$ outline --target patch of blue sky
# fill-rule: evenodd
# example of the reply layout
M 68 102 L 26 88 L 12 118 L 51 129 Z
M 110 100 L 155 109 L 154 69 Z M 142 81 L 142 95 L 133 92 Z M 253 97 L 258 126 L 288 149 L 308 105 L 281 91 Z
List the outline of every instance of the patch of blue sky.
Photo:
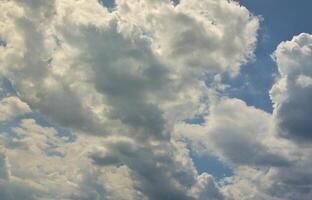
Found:
M 192 158 L 194 165 L 199 174 L 206 172 L 207 173 L 213 176 L 216 181 L 222 181 L 224 178 L 233 176 L 234 175 L 234 171 L 230 166 L 223 162 L 215 156 L 206 153 L 202 154 L 198 154 L 192 147 L 191 141 L 185 140 L 186 143 L 190 153 L 190 157 Z
M 115 0 L 98 0 L 99 3 L 105 7 L 110 11 L 111 11 L 116 7 L 116 3 Z
M 184 120 L 185 123 L 190 124 L 200 124 L 200 125 L 205 123 L 205 115 L 196 115 L 192 118 L 191 118 Z
M 180 3 L 180 0 L 171 0 L 172 3 L 174 3 L 172 4 L 176 6 L 177 5 Z
M 207 173 L 212 175 L 216 181 L 220 181 L 225 178 L 228 177 L 230 177 L 234 175 L 234 172 L 232 168 L 228 165 L 218 159 L 217 157 L 210 155 L 204 154 L 206 155 L 199 155 L 195 154 L 190 156 L 192 156 L 192 159 L 196 168 L 199 173 L 207 172 Z
M 14 88 L 10 82 L 7 78 L 3 77 L 0 76 L 0 99 L 1 99 L 8 96 L 16 96 L 17 94 Z

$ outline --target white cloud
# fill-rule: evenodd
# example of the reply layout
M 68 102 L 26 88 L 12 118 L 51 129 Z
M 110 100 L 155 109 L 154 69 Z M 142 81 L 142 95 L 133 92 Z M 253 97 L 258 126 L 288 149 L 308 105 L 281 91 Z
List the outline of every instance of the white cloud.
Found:
M 30 112 L 30 109 L 28 105 L 20 100 L 18 97 L 10 96 L 12 97 L 7 97 L 2 99 L 0 102 L 0 122 L 2 122 L 10 119 L 16 116 Z
M 7 133 L 0 138 L 10 167 L 10 176 L 36 191 L 30 199 L 144 199 L 148 200 L 169 199 L 219 199 L 275 200 L 298 198 L 308 200 L 311 193 L 310 181 L 311 173 L 307 168 L 311 163 L 305 158 L 311 156 L 310 150 L 303 151 L 290 141 L 277 137 L 272 126 L 277 122 L 285 137 L 310 140 L 309 102 L 311 91 L 311 35 L 305 34 L 295 37 L 292 41 L 281 43 L 275 54 L 281 77 L 270 92 L 275 105 L 273 115 L 247 105 L 242 100 L 216 97 L 211 88 L 207 88 L 203 79 L 206 74 L 213 75 L 225 72 L 235 75 L 239 72 L 239 67 L 253 58 L 259 20 L 250 14 L 247 9 L 234 2 L 215 0 L 198 1 L 184 0 L 174 7 L 168 0 L 117 0 L 115 9 L 109 11 L 95 0 L 66 0 L 44 1 L 34 0 L 20 1 L 5 1 L 1 6 L 0 22 L 1 26 L 0 35 L 7 45 L 0 47 L 1 75 L 9 80 L 17 91 L 19 97 L 7 97 L 0 106 L 0 120 L 4 121 L 16 115 L 35 110 L 46 117 L 52 123 L 79 133 L 76 141 L 69 143 L 59 137 L 55 129 L 41 126 L 31 119 L 23 119 L 18 127 L 12 128 L 13 136 Z M 181 138 L 190 139 L 196 152 L 213 154 L 234 168 L 235 176 L 228 179 L 229 184 L 220 185 L 208 173 L 198 174 L 185 143 L 181 142 Z M 183 124 L 183 120 L 207 111 L 206 122 L 202 125 Z
M 207 74 L 214 76 L 216 83 L 222 85 L 218 74 L 227 72 L 233 75 L 237 74 L 241 65 L 253 58 L 259 20 L 236 2 L 215 0 L 198 1 L 184 0 L 174 7 L 169 0 L 117 0 L 115 8 L 109 11 L 96 0 L 55 0 L 51 1 L 29 0 L 4 1 L 0 6 L 0 39 L 5 45 L 0 45 L 0 74 L 11 82 L 19 97 L 5 97 L 0 104 L 0 121 L 4 123 L 11 118 L 35 110 L 54 124 L 78 133 L 74 141 L 66 141 L 55 128 L 42 126 L 33 119 L 24 119 L 16 126 L 6 124 L 11 129 L 1 134 L 0 143 L 3 151 L 0 156 L 0 196 L 6 199 L 67 199 L 80 200 L 101 199 L 150 200 L 167 199 L 232 200 L 240 199 L 253 200 L 310 199 L 312 188 L 311 163 L 308 159 L 312 154 L 309 144 L 311 137 L 310 113 L 311 85 L 311 35 L 303 34 L 279 45 L 274 55 L 280 74 L 270 93 L 274 106 L 273 115 L 250 106 L 241 100 L 221 97 L 211 88 L 207 88 L 203 78 Z M 191 145 L 197 153 L 213 155 L 233 168 L 235 175 L 217 183 L 212 176 L 206 173 L 199 174 L 194 165 L 187 145 Z M 192 117 L 196 114 L 205 114 L 205 121 L 202 125 L 186 124 L 184 120 Z M 192 144 L 183 142 L 186 137 Z M 297 145 L 304 144 L 304 149 Z
M 270 92 L 274 107 L 274 114 L 275 120 L 279 129 L 280 135 L 299 141 L 310 141 L 312 138 L 312 130 L 311 121 L 309 114 L 312 107 L 310 102 L 312 91 L 311 86 L 310 88 L 312 73 L 311 67 L 312 63 L 312 36 L 304 33 L 293 38 L 291 41 L 283 42 L 278 46 L 274 54 L 275 59 L 277 63 L 280 74 L 279 78 L 273 87 Z
M 204 123 L 200 125 L 180 123 L 176 125 L 175 132 L 175 136 L 183 139 L 187 139 L 195 152 L 201 155 L 213 155 L 223 162 L 232 167 L 235 175 L 223 179 L 219 190 L 221 191 L 224 196 L 230 199 L 269 200 L 293 199 L 299 196 L 302 199 L 308 199 L 311 194 L 311 173 L 308 166 L 310 162 L 308 158 L 311 153 L 311 148 L 307 146 L 304 149 L 299 147 L 291 141 L 280 137 L 275 133 L 273 116 L 263 111 L 247 105 L 241 100 L 223 97 L 212 102 Z
M 201 96 L 205 95 L 204 84 L 200 79 L 203 73 L 215 73 L 227 70 L 236 73 L 241 65 L 251 57 L 256 39 L 258 19 L 254 17 L 244 8 L 233 2 L 209 0 L 199 5 L 183 0 L 176 8 L 168 1 L 117 1 L 115 12 L 109 12 L 96 1 L 49 1 L 49 3 L 32 1 L 14 3 L 10 1 L 2 5 L 6 13 L 2 18 L 4 28 L 2 35 L 9 45 L 1 50 L 1 57 L 4 63 L 3 73 L 13 84 L 23 100 L 53 121 L 80 131 L 98 134 L 108 134 L 112 132 L 125 132 L 129 125 L 136 130 L 139 126 L 142 131 L 156 132 L 154 137 L 167 137 L 163 130 L 165 126 L 164 121 L 174 118 L 183 119 L 195 113 Z M 20 13 L 13 17 L 12 12 Z M 169 115 L 170 119 L 161 119 Z M 139 119 L 144 114 L 146 119 Z M 192 43 L 186 42 L 190 40 L 197 42 Z
M 262 200 L 310 199 L 312 189 L 311 185 L 312 179 L 310 167 L 311 163 L 309 158 L 312 151 L 310 144 L 310 119 L 309 114 L 311 90 L 310 84 L 311 72 L 311 41 L 311 34 L 301 34 L 288 41 L 280 44 L 274 54 L 280 75 L 270 92 L 274 106 L 273 115 L 247 105 L 243 101 L 226 97 L 216 98 L 211 101 L 203 124 L 199 125 L 181 123 L 176 125 L 175 132 L 176 136 L 190 140 L 193 147 L 198 153 L 203 154 L 215 155 L 222 161 L 232 166 L 235 175 L 224 179 L 221 189 L 225 195 L 235 199 Z

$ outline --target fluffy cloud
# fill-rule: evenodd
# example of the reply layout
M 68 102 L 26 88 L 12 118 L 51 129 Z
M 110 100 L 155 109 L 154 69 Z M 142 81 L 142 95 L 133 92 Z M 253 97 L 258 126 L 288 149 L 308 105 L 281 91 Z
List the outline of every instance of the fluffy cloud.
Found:
M 29 112 L 30 112 L 30 109 L 28 105 L 20 100 L 19 98 L 13 96 L 11 97 L 7 97 L 1 100 L 0 103 L 0 122 L 2 122 L 8 120 L 13 117 Z
M 128 190 L 134 191 L 126 176 L 123 176 L 127 171 L 121 169 L 105 170 L 100 169 L 94 166 L 88 158 L 89 152 L 96 146 L 100 146 L 100 142 L 97 138 L 87 137 L 89 138 L 77 137 L 73 142 L 53 128 L 40 125 L 33 119 L 22 119 L 17 126 L 10 126 L 10 130 L 1 134 L 0 142 L 3 154 L 3 158 L 1 164 L 1 182 L 0 187 L 1 195 L 5 200 L 26 199 L 45 199 L 49 200 L 58 199 L 83 199 L 84 195 L 89 194 L 93 194 L 93 196 L 100 196 L 105 197 L 111 193 L 115 194 L 113 199 L 127 199 Z M 105 182 L 112 179 L 112 185 L 106 186 Z M 117 189 L 122 192 L 122 198 L 118 197 Z M 121 180 L 123 180 L 118 187 L 115 185 Z M 93 177 L 90 181 L 88 177 Z
M 111 138 L 105 138 L 78 136 L 73 142 L 58 133 L 54 128 L 42 126 L 32 119 L 24 119 L 16 126 L 11 127 L 11 131 L 2 134 L 0 139 L 3 155 L 0 160 L 1 168 L 0 172 L 2 183 L 0 189 L 2 196 L 8 199 L 17 199 L 21 197 L 28 199 L 84 199 L 167 199 L 173 198 L 186 199 L 205 199 L 206 194 L 218 200 L 223 198 L 218 186 L 210 175 L 205 173 L 198 176 L 191 160 L 188 155 L 188 151 L 183 143 L 166 144 L 162 142 L 158 144 L 139 144 L 134 139 L 117 137 Z
M 193 151 L 200 155 L 212 155 L 233 168 L 234 176 L 223 179 L 221 188 L 222 194 L 230 199 L 267 200 L 272 200 L 291 199 L 299 197 L 302 199 L 309 199 L 311 194 L 311 170 L 309 170 L 310 160 L 308 159 L 311 155 L 312 149 L 308 145 L 303 148 L 299 147 L 297 143 L 279 136 L 275 131 L 275 123 L 274 116 L 258 109 L 248 106 L 241 100 L 224 97 L 210 103 L 210 107 L 203 124 L 191 124 L 181 123 L 176 125 L 175 130 L 175 137 L 188 141 L 192 147 Z
M 280 76 L 270 92 L 272 100 L 274 104 L 274 114 L 277 125 L 280 130 L 280 134 L 288 138 L 300 141 L 311 141 L 312 137 L 312 131 L 311 120 L 309 116 L 311 105 L 310 101 L 312 93 L 311 81 L 312 73 L 311 67 L 312 65 L 312 36 L 304 33 L 295 37 L 290 41 L 281 43 L 278 47 L 274 54 L 274 56 L 278 66 Z
M 241 166 L 241 165 L 258 166 L 279 166 L 288 165 L 288 160 L 273 152 L 275 151 L 270 147 L 268 143 L 271 139 L 270 130 L 270 122 L 272 118 L 269 114 L 261 110 L 247 106 L 242 100 L 225 98 L 223 99 L 218 99 L 212 103 L 209 109 L 209 113 L 205 120 L 207 124 L 200 125 L 183 123 L 176 126 L 176 134 L 183 138 L 190 139 L 193 143 L 195 151 L 201 154 L 206 152 L 215 154 L 218 157 L 234 165 Z
M 299 199 L 311 199 L 311 181 L 310 158 L 312 150 L 310 146 L 310 123 L 309 118 L 311 78 L 311 34 L 301 34 L 288 41 L 280 44 L 274 54 L 279 72 L 276 82 L 270 92 L 274 109 L 272 114 L 263 111 L 247 105 L 243 101 L 226 97 L 212 98 L 204 118 L 205 122 L 201 124 L 192 124 L 180 123 L 175 126 L 175 135 L 190 142 L 194 150 L 200 154 L 214 155 L 222 161 L 233 167 L 235 176 L 224 179 L 223 192 L 234 199 L 263 200 Z
M 204 84 L 200 79 L 204 73 L 215 73 L 227 70 L 237 73 L 239 66 L 247 61 L 252 56 L 258 24 L 257 18 L 251 16 L 247 10 L 236 3 L 210 0 L 200 4 L 184 1 L 175 7 L 168 1 L 116 1 L 116 9 L 111 13 L 95 1 L 91 1 L 52 1 L 48 3 L 32 1 L 9 1 L 1 5 L 5 11 L 2 15 L 3 30 L 1 34 L 7 44 L 1 51 L 1 59 L 3 63 L 2 74 L 12 82 L 22 99 L 32 107 L 59 124 L 85 132 L 104 135 L 114 132 L 126 132 L 130 125 L 132 132 L 148 132 L 156 138 L 168 137 L 165 116 L 172 115 L 176 118 L 185 118 L 197 111 Z
M 5 1 L 1 6 L 1 41 L 7 45 L 1 45 L 0 58 L 2 67 L 0 73 L 11 82 L 20 99 L 44 116 L 51 122 L 85 135 L 78 136 L 74 142 L 65 141 L 54 128 L 43 127 L 31 119 L 25 119 L 9 133 L 4 134 L 1 141 L 5 149 L 8 162 L 13 166 L 10 170 L 11 176 L 24 182 L 40 191 L 31 197 L 37 199 L 194 199 L 225 199 L 214 179 L 208 174 L 198 174 L 189 155 L 189 151 L 184 143 L 176 141 L 171 134 L 172 126 L 175 122 L 189 118 L 205 107 L 201 102 L 208 95 L 202 76 L 207 73 L 214 74 L 229 71 L 234 74 L 238 72 L 239 66 L 252 58 L 258 24 L 258 19 L 254 17 L 244 8 L 233 2 L 211 0 L 198 4 L 186 0 L 174 7 L 170 1 L 116 1 L 115 9 L 106 9 L 97 1 L 73 0 L 39 1 L 35 0 L 21 1 Z
M 109 144 L 105 144 L 106 150 L 98 151 L 94 152 L 91 157 L 96 165 L 108 166 L 109 165 L 126 165 L 130 170 L 130 174 L 136 182 L 136 189 L 145 195 L 147 199 L 169 199 L 173 198 L 178 199 L 193 199 L 187 190 L 196 183 L 196 171 L 191 160 L 188 156 L 188 152 L 183 144 L 170 144 L 156 143 L 148 145 L 142 145 L 135 143 L 132 141 L 114 141 L 110 139 Z M 119 161 L 115 159 L 119 157 Z
M 276 200 L 298 198 L 308 200 L 311 193 L 311 162 L 306 159 L 312 155 L 312 151 L 308 146 L 304 151 L 291 141 L 310 141 L 309 101 L 311 92 L 311 36 L 307 34 L 299 35 L 291 41 L 282 43 L 274 54 L 278 65 L 280 76 L 270 93 L 274 104 L 274 115 L 249 106 L 241 100 L 218 96 L 204 81 L 206 75 L 212 76 L 226 72 L 236 76 L 241 65 L 252 59 L 259 22 L 258 18 L 251 15 L 247 9 L 232 1 L 211 0 L 199 1 L 184 0 L 174 6 L 170 0 L 116 0 L 114 8 L 107 8 L 96 0 L 56 0 L 50 1 L 28 0 L 14 0 L 1 2 L 0 25 L 0 74 L 12 84 L 17 96 L 2 98 L 0 106 L 0 121 L 34 110 L 56 126 L 64 127 L 77 134 L 75 139 L 69 140 L 55 127 L 46 127 L 32 119 L 24 119 L 2 132 L 0 140 L 3 151 L 0 157 L 0 195 L 7 199 L 68 199 L 79 200 L 102 199 L 135 199 L 157 200 L 176 199 L 221 200 L 225 199 Z M 207 173 L 198 174 L 190 155 L 189 144 L 197 153 L 214 155 L 233 168 L 235 175 L 218 183 Z M 193 117 L 197 114 L 205 114 L 205 123 L 198 125 L 186 124 L 185 120 Z

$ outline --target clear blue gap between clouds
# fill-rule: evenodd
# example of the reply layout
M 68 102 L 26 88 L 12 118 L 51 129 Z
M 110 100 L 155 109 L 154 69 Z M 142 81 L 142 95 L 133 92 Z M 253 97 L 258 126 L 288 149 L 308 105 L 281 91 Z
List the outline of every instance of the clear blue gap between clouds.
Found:
M 220 181 L 224 178 L 226 177 L 230 177 L 234 175 L 234 172 L 232 168 L 221 161 L 216 157 L 215 156 L 206 154 L 200 155 L 193 150 L 191 143 L 191 141 L 183 141 L 187 143 L 187 148 L 189 149 L 191 158 L 192 158 L 194 165 L 199 174 L 206 172 L 207 173 L 212 175 L 216 181 Z
M 98 2 L 109 10 L 113 10 L 116 6 L 116 4 L 115 0 L 98 0 Z

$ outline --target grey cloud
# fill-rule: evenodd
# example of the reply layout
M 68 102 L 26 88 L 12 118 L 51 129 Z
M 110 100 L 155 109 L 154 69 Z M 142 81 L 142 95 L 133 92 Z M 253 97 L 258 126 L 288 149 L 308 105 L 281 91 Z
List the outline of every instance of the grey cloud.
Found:
M 13 200 L 22 199 L 29 200 L 33 200 L 37 199 L 38 193 L 37 195 L 38 192 L 32 188 L 26 185 L 16 182 L 9 182 L 1 180 L 0 181 L 0 193 L 1 199 L 6 200 Z
M 198 175 L 185 144 L 177 143 L 171 134 L 172 124 L 194 114 L 191 108 L 203 106 L 199 104 L 201 96 L 207 96 L 207 91 L 201 78 L 202 73 L 213 73 L 226 71 L 237 72 L 240 65 L 250 59 L 256 39 L 256 32 L 259 20 L 237 4 L 220 1 L 210 0 L 198 5 L 186 0 L 175 7 L 168 1 L 130 1 L 118 0 L 115 11 L 109 12 L 95 0 L 89 1 L 82 0 L 50 1 L 28 0 L 7 4 L 17 11 L 24 10 L 18 16 L 4 17 L 5 31 L 15 33 L 6 35 L 8 46 L 0 49 L 5 59 L 2 74 L 12 82 L 20 98 L 28 104 L 34 111 L 38 111 L 56 124 L 86 133 L 81 140 L 72 144 L 61 144 L 58 150 L 64 152 L 64 158 L 56 158 L 45 155 L 43 149 L 47 140 L 57 140 L 55 135 L 31 121 L 14 130 L 25 136 L 27 131 L 32 135 L 26 138 L 30 150 L 16 148 L 8 149 L 13 162 L 16 166 L 31 155 L 37 157 L 30 163 L 25 161 L 31 174 L 21 170 L 20 174 L 42 183 L 49 192 L 48 198 L 54 195 L 58 198 L 68 198 L 68 192 L 73 199 L 145 199 L 155 200 L 186 199 L 225 199 L 217 183 L 207 174 Z M 264 158 L 257 154 L 258 162 L 249 159 L 248 163 L 269 162 L 273 159 L 263 144 L 256 144 L 257 149 L 264 152 Z M 225 151 L 233 162 L 243 162 L 228 153 L 243 143 L 237 143 Z M 85 153 L 90 151 L 91 147 L 97 148 L 88 155 L 93 164 L 87 160 Z M 66 183 L 63 188 L 56 188 L 57 183 Z M 35 170 L 38 163 L 42 168 L 39 174 Z M 225 148 L 224 143 L 216 140 L 220 148 Z M 90 134 L 106 136 L 93 138 Z M 245 143 L 250 143 L 251 139 L 247 137 Z M 226 34 L 234 30 L 236 34 Z M 15 174 L 20 171 L 15 167 Z M 119 189 L 126 193 L 121 195 Z M 192 54 L 187 48 L 194 50 Z
M 26 11 L 24 16 L 9 20 L 8 23 L 15 22 L 17 33 L 24 43 L 25 56 L 20 58 L 16 66 L 23 65 L 15 69 L 9 70 L 5 74 L 11 81 L 20 95 L 21 99 L 59 125 L 69 127 L 79 131 L 101 135 L 105 135 L 113 132 L 127 132 L 123 129 L 132 128 L 131 133 L 143 138 L 148 135 L 160 139 L 169 139 L 169 133 L 164 114 L 168 115 L 162 105 L 173 103 L 177 97 L 181 98 L 181 104 L 188 105 L 187 99 L 181 97 L 195 90 L 200 93 L 198 72 L 193 73 L 193 68 L 186 64 L 198 60 L 203 63 L 207 62 L 197 53 L 191 59 L 192 61 L 183 61 L 183 57 L 190 53 L 179 50 L 182 43 L 195 39 L 192 49 L 203 49 L 203 54 L 209 51 L 209 61 L 200 72 L 222 71 L 229 66 L 222 58 L 226 50 L 224 43 L 228 43 L 225 38 L 217 39 L 223 31 L 222 27 L 213 26 L 209 23 L 203 23 L 206 17 L 198 6 L 182 7 L 176 10 L 169 1 L 153 2 L 145 1 L 135 2 L 125 11 L 126 2 L 118 1 L 116 11 L 108 13 L 101 9 L 97 2 L 82 2 L 83 6 L 72 6 L 68 3 L 40 2 L 31 0 L 18 3 Z M 236 63 L 236 69 L 251 53 L 255 39 L 255 32 L 258 20 L 236 4 L 224 4 L 229 11 L 231 6 L 238 8 L 237 13 L 230 13 L 234 15 L 243 16 L 242 30 L 246 29 L 246 34 L 253 35 L 253 39 L 243 40 L 244 46 L 231 56 L 230 60 Z M 220 16 L 213 12 L 212 18 L 220 23 L 226 23 L 224 27 L 233 28 L 231 24 L 226 21 Z M 151 11 L 152 15 L 148 15 L 144 10 L 138 10 L 140 3 L 146 5 L 147 11 Z M 172 57 L 170 52 L 178 52 L 182 64 Z M 157 4 L 164 6 L 163 12 L 153 12 L 158 10 Z M 165 26 L 172 31 L 162 31 L 158 26 Z M 180 16 L 187 20 L 187 27 L 181 22 Z M 152 21 L 140 19 L 140 15 L 152 19 Z M 216 5 L 212 2 L 206 2 L 205 7 L 209 8 L 209 4 Z M 91 6 L 100 12 L 90 12 Z M 138 11 L 143 14 L 129 17 Z M 192 78 L 187 78 L 187 74 L 196 75 Z M 114 122 L 115 128 L 110 128 Z M 99 20 L 92 19 L 99 16 Z M 216 31 L 209 32 L 210 28 Z M 211 46 L 214 41 L 219 41 Z M 97 101 L 96 106 L 92 101 Z M 56 37 L 58 42 L 53 41 Z M 8 62 L 8 66 L 13 63 Z
M 84 36 L 82 40 L 85 41 L 86 48 L 91 50 L 87 54 L 82 55 L 83 61 L 91 64 L 95 74 L 94 80 L 96 89 L 107 97 L 108 103 L 113 109 L 108 115 L 114 119 L 119 119 L 124 123 L 138 129 L 143 128 L 145 133 L 151 134 L 157 138 L 163 138 L 165 122 L 162 115 L 162 111 L 154 103 L 149 103 L 147 97 L 156 94 L 161 90 L 169 86 L 168 70 L 153 54 L 150 49 L 147 42 L 138 38 L 126 38 L 117 31 L 116 25 L 113 21 L 108 29 L 100 32 L 94 27 L 83 28 Z M 131 71 L 138 67 L 139 71 Z
M 268 193 L 274 196 L 284 199 L 290 199 L 299 198 L 305 200 L 310 199 L 312 192 L 312 172 L 309 167 L 312 163 L 308 160 L 299 160 L 295 165 L 291 167 L 281 168 L 277 169 L 275 173 L 270 176 L 272 183 L 269 188 L 267 188 Z
M 288 91 L 289 91 L 287 100 L 281 104 L 279 106 L 277 110 L 277 117 L 278 117 L 276 121 L 280 129 L 281 127 L 280 134 L 283 136 L 293 139 L 298 140 L 301 142 L 312 141 L 312 122 L 310 117 L 310 113 L 312 113 L 312 107 L 311 103 L 308 99 L 312 99 L 312 87 L 304 88 L 299 87 L 289 79 L 288 84 Z
M 20 181 L 11 180 L 12 178 L 10 174 L 10 169 L 7 162 L 7 158 L 5 154 L 1 153 L 0 156 L 0 195 L 1 199 L 6 200 L 15 200 L 20 199 L 31 200 L 35 200 L 36 198 L 40 193 L 41 192 L 37 190 L 26 183 L 24 183 Z
M 194 167 L 188 166 L 182 163 L 184 160 L 176 160 L 175 156 L 180 156 L 174 154 L 181 154 L 177 152 L 184 149 L 176 149 L 164 144 L 160 144 L 152 148 L 151 147 L 134 143 L 122 142 L 118 142 L 105 145 L 108 151 L 100 152 L 93 152 L 90 156 L 94 163 L 100 166 L 119 165 L 125 165 L 130 169 L 131 177 L 136 181 L 135 189 L 141 192 L 151 200 L 162 199 L 186 199 L 190 200 L 195 198 L 186 193 L 187 189 L 196 183 L 195 176 L 196 175 Z M 190 160 L 185 160 L 187 161 L 192 165 Z M 182 159 L 188 159 L 187 157 Z
M 0 102 L 0 122 L 2 122 L 23 114 L 28 113 L 31 111 L 28 105 L 20 100 L 18 97 L 12 96 L 11 97 L 7 97 L 3 98 Z
M 218 99 L 216 103 L 211 103 L 209 113 L 206 118 L 206 123 L 203 125 L 187 125 L 185 124 L 177 127 L 177 133 L 184 137 L 191 139 L 193 141 L 194 149 L 200 153 L 212 153 L 231 164 L 235 166 L 247 165 L 248 166 L 288 166 L 292 164 L 287 158 L 274 152 L 270 148 L 270 146 L 265 144 L 265 139 L 271 136 L 269 133 L 271 116 L 265 112 L 252 107 L 248 107 L 243 101 L 236 99 L 231 99 L 225 98 L 223 99 Z
M 312 111 L 312 105 L 310 101 L 312 97 L 312 87 L 307 83 L 302 83 L 303 79 L 299 79 L 304 76 L 306 81 L 307 80 L 312 77 L 312 72 L 311 68 L 312 64 L 312 37 L 308 34 L 300 34 L 292 39 L 291 41 L 281 43 L 277 48 L 274 55 L 277 63 L 280 74 L 280 77 L 271 90 L 271 97 L 275 107 L 274 112 L 275 120 L 277 125 L 280 130 L 280 135 L 300 142 L 312 141 L 312 123 L 311 118 L 309 115 Z

